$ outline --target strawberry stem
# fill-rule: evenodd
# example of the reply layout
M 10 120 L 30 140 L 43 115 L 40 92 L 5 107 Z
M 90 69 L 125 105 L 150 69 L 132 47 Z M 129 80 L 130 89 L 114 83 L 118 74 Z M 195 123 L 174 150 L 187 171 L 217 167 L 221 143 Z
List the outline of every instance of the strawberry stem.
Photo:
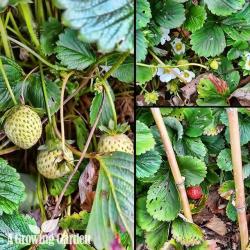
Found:
M 36 32 L 34 31 L 33 24 L 33 18 L 31 10 L 29 4 L 25 3 L 20 3 L 19 6 L 24 19 L 29 33 L 30 37 L 32 41 L 38 49 L 40 46 L 40 44 L 38 39 L 37 36 Z
M 39 61 L 40 69 L 41 77 L 42 89 L 43 91 L 45 104 L 48 117 L 49 121 L 50 124 L 51 122 L 51 115 L 49 106 L 48 102 L 48 98 L 46 85 L 44 77 L 43 70 L 41 63 Z
M 3 45 L 6 57 L 10 58 L 14 58 L 12 56 L 13 54 L 10 46 L 9 45 L 8 37 L 7 34 L 3 21 L 2 16 L 0 16 L 0 30 L 1 38 Z
M 9 93 L 11 97 L 14 104 L 17 105 L 17 102 L 14 94 L 11 87 L 6 73 L 2 62 L 1 55 L 0 58 L 0 70 L 3 76 L 4 80 L 5 83 Z

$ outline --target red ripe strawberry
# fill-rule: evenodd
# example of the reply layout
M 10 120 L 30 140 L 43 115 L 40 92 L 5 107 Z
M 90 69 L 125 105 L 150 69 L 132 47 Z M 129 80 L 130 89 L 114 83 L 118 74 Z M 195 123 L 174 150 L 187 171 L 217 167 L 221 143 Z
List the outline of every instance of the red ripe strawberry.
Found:
M 201 198 L 203 194 L 202 192 L 202 188 L 199 186 L 190 186 L 192 187 L 188 187 L 187 190 L 187 195 L 190 199 L 197 200 Z

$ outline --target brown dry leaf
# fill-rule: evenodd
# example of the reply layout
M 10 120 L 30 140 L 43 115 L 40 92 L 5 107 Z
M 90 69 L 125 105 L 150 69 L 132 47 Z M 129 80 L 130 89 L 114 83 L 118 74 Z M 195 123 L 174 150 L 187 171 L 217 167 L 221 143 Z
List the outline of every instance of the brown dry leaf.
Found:
M 211 218 L 209 222 L 205 224 L 206 227 L 220 235 L 223 236 L 227 233 L 227 229 L 225 224 L 221 219 L 216 216 L 213 216 L 213 218 Z
M 81 175 L 79 179 L 78 185 L 79 189 L 80 199 L 82 205 L 86 200 L 88 195 L 88 194 L 92 192 L 93 191 L 93 187 L 96 183 L 97 180 L 96 175 L 96 167 L 93 161 L 91 159 Z
M 250 106 L 250 83 L 247 84 L 247 85 L 234 91 L 229 98 L 229 100 L 232 98 L 236 98 L 239 103 L 243 106 Z
M 199 82 L 202 78 L 206 78 L 209 74 L 210 73 L 204 73 L 198 76 L 189 83 L 185 85 L 185 86 L 180 89 L 184 98 L 188 100 L 192 98 L 190 97 L 195 94 L 197 91 L 197 86 Z

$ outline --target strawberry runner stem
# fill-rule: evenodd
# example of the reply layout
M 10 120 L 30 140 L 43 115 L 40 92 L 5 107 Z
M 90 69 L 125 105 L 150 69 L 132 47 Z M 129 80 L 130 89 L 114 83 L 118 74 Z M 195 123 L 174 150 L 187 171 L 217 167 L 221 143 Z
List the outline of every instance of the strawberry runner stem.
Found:
M 240 232 L 241 246 L 241 250 L 245 250 L 248 244 L 248 229 L 246 215 L 245 193 L 244 188 L 243 174 L 241 154 L 240 136 L 239 132 L 238 113 L 237 108 L 228 108 L 227 111 L 229 123 L 229 128 L 230 140 L 232 160 L 233 168 L 233 172 L 235 184 L 235 191 L 236 197 L 235 206 L 237 211 L 239 228 Z
M 184 179 L 181 175 L 176 159 L 174 151 L 166 128 L 159 108 L 151 108 L 151 111 L 159 131 L 165 150 L 171 170 L 175 181 L 175 183 L 179 191 L 180 198 L 184 214 L 184 215 L 189 222 L 193 222 L 190 208 L 186 192 L 184 183 Z

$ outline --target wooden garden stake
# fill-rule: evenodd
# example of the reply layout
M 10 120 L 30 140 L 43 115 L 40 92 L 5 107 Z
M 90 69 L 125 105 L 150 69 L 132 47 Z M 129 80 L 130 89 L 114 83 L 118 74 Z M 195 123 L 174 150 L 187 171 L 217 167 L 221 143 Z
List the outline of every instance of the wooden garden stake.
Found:
M 248 244 L 248 229 L 246 215 L 246 209 L 245 198 L 244 185 L 243 176 L 242 163 L 241 154 L 240 137 L 238 119 L 238 113 L 237 108 L 228 108 L 227 111 L 229 123 L 229 128 L 230 140 L 232 160 L 235 185 L 235 189 L 236 197 L 235 206 L 237 211 L 239 228 L 240 232 L 241 246 L 241 250 L 245 250 Z
M 191 222 L 193 221 L 191 212 L 186 192 L 184 183 L 184 179 L 181 175 L 176 159 L 174 151 L 166 128 L 161 114 L 159 108 L 151 108 L 151 111 L 157 126 L 160 133 L 161 138 L 163 142 L 165 150 L 171 170 L 175 181 L 175 183 L 179 191 L 180 198 L 184 214 L 187 219 Z

